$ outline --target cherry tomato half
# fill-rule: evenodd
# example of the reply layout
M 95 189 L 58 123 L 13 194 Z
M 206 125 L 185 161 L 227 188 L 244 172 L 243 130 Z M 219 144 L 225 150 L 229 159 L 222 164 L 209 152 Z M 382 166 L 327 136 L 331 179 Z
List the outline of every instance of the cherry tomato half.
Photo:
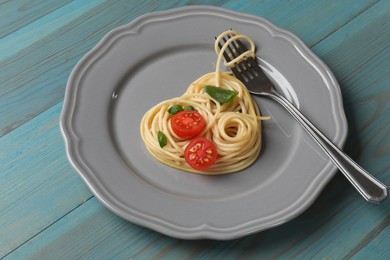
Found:
M 197 170 L 205 170 L 210 167 L 214 164 L 216 160 L 218 155 L 217 153 L 217 149 L 214 143 L 207 139 L 202 137 L 197 137 L 192 140 L 187 146 L 185 150 L 184 155 L 186 162 L 193 168 Z
M 204 128 L 206 124 L 205 120 L 202 115 L 198 112 L 194 110 L 185 110 L 187 111 L 182 111 L 175 114 L 171 119 L 171 126 L 174 133 L 178 136 L 182 138 L 187 139 L 191 138 L 199 134 Z

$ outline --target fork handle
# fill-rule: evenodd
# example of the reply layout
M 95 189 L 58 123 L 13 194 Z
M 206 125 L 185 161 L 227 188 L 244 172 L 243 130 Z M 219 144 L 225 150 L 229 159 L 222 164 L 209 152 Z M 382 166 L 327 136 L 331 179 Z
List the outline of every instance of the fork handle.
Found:
M 285 98 L 275 91 L 268 93 L 261 93 L 264 95 L 276 101 L 284 107 L 303 127 L 323 149 L 333 162 L 364 198 L 369 202 L 378 203 L 387 197 L 387 187 L 367 172 L 335 145 L 320 131 L 292 104 Z

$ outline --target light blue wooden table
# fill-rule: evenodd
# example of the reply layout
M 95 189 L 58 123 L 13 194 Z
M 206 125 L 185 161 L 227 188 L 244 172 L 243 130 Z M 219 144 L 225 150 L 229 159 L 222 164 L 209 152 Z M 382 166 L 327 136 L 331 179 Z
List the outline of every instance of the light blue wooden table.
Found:
M 15 0 L 1 0 L 0 8 L 0 258 L 11 259 L 37 258 L 42 259 L 130 259 L 163 258 L 167 259 L 218 258 L 257 258 L 338 259 L 342 258 L 369 259 L 390 259 L 390 199 L 379 205 L 366 203 L 341 174 L 337 174 L 310 208 L 292 221 L 278 227 L 242 238 L 229 241 L 200 240 L 190 241 L 171 238 L 128 222 L 113 214 L 97 201 L 67 160 L 62 137 L 59 128 L 59 119 L 66 83 L 71 70 L 83 55 L 89 50 L 111 29 L 129 22 L 145 13 L 196 4 L 211 4 L 264 17 L 277 25 L 298 35 L 333 71 L 341 87 L 349 129 L 345 150 L 358 162 L 384 183 L 390 185 L 390 0 L 354 0 L 284 1 L 280 0 L 248 1 L 141 1 L 129 0 L 125 1 Z

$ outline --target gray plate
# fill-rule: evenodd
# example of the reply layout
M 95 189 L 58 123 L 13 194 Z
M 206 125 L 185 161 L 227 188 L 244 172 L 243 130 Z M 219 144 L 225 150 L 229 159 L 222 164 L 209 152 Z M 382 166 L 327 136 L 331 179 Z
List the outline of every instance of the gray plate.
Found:
M 215 70 L 216 55 L 213 50 L 214 37 L 226 29 L 232 28 L 253 38 L 262 67 L 273 80 L 277 88 L 288 98 L 337 145 L 342 145 L 346 138 L 347 126 L 343 110 L 340 89 L 330 70 L 294 35 L 278 28 L 261 18 L 214 7 L 195 6 L 148 14 L 141 17 L 129 24 L 113 30 L 76 65 L 68 81 L 61 119 L 61 127 L 66 143 L 67 153 L 71 163 L 98 199 L 113 212 L 132 222 L 174 237 L 190 239 L 200 238 L 229 239 L 239 237 L 284 223 L 303 212 L 315 199 L 337 170 L 324 154 L 297 123 L 277 104 L 263 98 L 255 98 L 264 115 L 270 115 L 272 119 L 263 123 L 263 137 L 264 143 L 261 156 L 252 166 L 238 173 L 219 176 L 205 176 L 187 173 L 166 166 L 153 159 L 142 142 L 139 131 L 140 120 L 147 110 L 162 100 L 182 95 L 190 83 L 201 75 Z

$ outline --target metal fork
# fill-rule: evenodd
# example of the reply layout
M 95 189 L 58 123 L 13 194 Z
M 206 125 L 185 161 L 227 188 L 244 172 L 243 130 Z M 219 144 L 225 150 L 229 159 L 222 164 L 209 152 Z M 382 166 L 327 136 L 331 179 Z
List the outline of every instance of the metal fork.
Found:
M 332 161 L 365 199 L 370 202 L 379 203 L 387 197 L 387 187 L 367 172 L 335 145 L 319 130 L 292 104 L 284 97 L 275 90 L 271 82 L 258 65 L 255 59 L 251 57 L 248 57 L 240 62 L 235 64 L 231 69 L 233 73 L 247 88 L 251 94 L 268 97 L 276 101 L 286 109 L 314 139 L 331 159 Z M 249 49 L 239 40 L 233 40 L 227 47 L 223 55 L 227 62 L 232 60 Z M 220 49 L 232 36 L 232 34 L 222 38 L 222 42 L 218 42 Z

